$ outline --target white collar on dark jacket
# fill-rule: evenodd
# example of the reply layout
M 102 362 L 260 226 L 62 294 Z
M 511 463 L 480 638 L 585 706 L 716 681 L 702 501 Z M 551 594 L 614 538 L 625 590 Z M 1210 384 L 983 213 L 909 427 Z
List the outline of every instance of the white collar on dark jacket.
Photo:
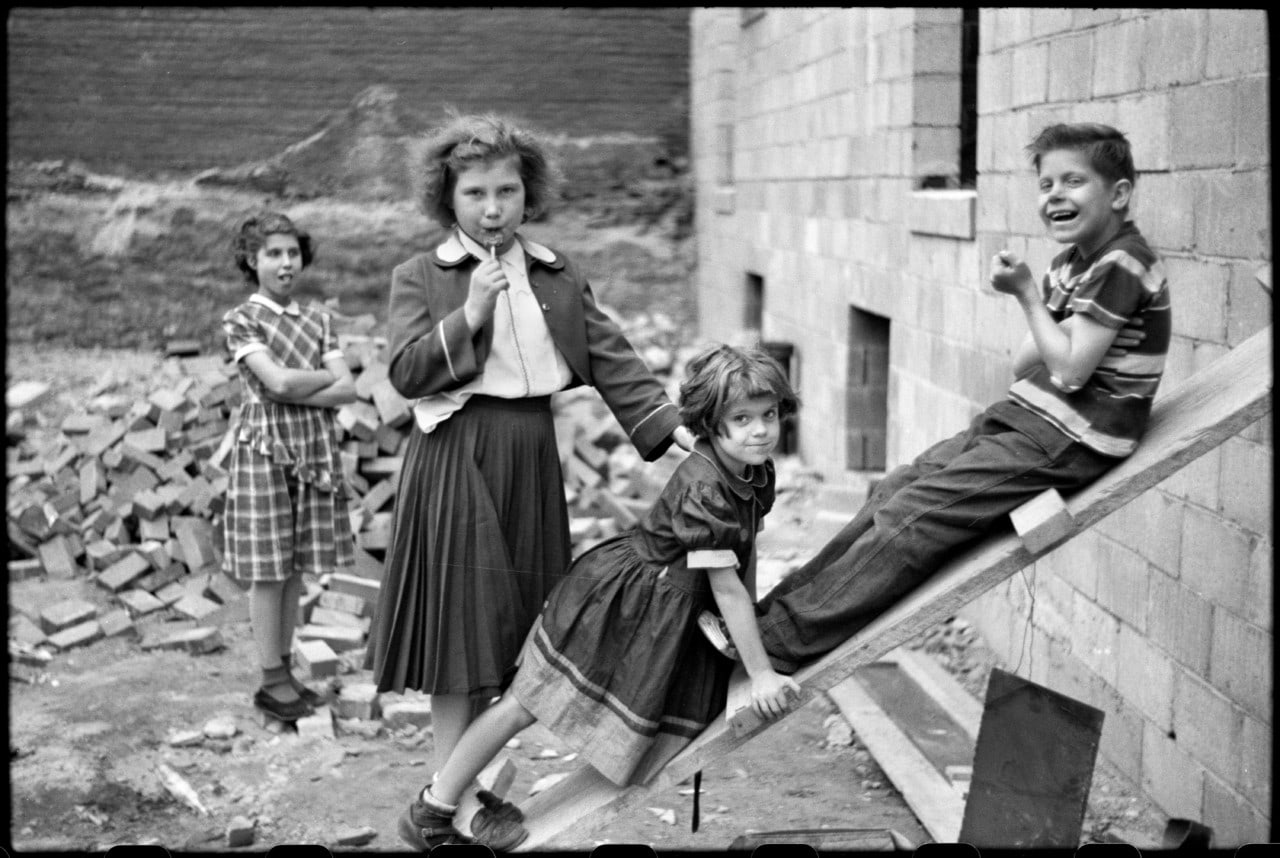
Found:
M 456 232 L 450 232 L 449 237 L 435 249 L 435 254 L 440 263 L 451 266 L 456 265 L 471 255 L 459 238 Z M 517 234 L 518 239 L 527 255 L 547 265 L 559 267 L 557 258 L 554 252 L 545 246 Z

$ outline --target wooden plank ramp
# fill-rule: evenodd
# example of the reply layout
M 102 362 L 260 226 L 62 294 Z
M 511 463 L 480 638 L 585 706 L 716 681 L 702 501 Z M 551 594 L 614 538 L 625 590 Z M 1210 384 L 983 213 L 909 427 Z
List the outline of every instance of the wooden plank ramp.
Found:
M 619 788 L 586 765 L 523 805 L 530 836 L 517 851 L 535 850 L 573 827 L 599 824 L 640 807 L 640 803 L 652 790 L 669 790 L 755 736 L 786 719 L 817 692 L 824 691 L 948 617 L 969 602 L 1077 534 L 1085 530 L 1270 412 L 1273 371 L 1270 325 L 1157 400 L 1143 441 L 1134 453 L 1101 478 L 1065 499 L 1073 523 L 1063 534 L 1029 551 L 1014 532 L 989 538 L 954 559 L 936 575 L 831 653 L 798 671 L 794 678 L 805 689 L 799 703 L 780 719 L 737 733 L 722 716 L 644 785 Z

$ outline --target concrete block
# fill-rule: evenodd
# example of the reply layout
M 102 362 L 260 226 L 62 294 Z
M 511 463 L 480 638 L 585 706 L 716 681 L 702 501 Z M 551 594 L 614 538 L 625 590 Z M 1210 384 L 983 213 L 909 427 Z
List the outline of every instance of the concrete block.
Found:
M 331 591 L 342 593 L 359 597 L 373 604 L 377 603 L 380 586 L 379 581 L 360 576 L 343 573 L 333 573 L 329 579 L 328 586 Z
M 1153 572 L 1148 581 L 1148 607 L 1147 634 L 1154 645 L 1169 653 L 1176 662 L 1200 676 L 1208 676 L 1212 629 L 1213 605 L 1202 596 L 1165 574 Z
M 83 623 L 97 617 L 97 607 L 83 600 L 71 598 L 63 600 L 49 606 L 40 612 L 40 624 L 43 631 L 50 635 Z
M 156 590 L 154 594 L 159 600 L 167 606 L 171 606 L 187 595 L 185 590 L 178 582 L 171 582 Z
M 146 636 L 141 645 L 143 650 L 183 650 L 194 655 L 204 654 L 220 649 L 225 645 L 219 629 L 209 627 L 197 627 L 172 631 L 161 628 Z
M 339 657 L 324 640 L 295 640 L 292 647 L 292 653 L 295 665 L 308 676 L 314 679 L 336 676 L 340 665 Z
M 300 718 L 295 722 L 299 740 L 306 741 L 333 740 L 335 736 L 332 712 L 328 706 L 323 706 L 316 709 L 314 714 Z
M 373 555 L 357 546 L 353 548 L 354 554 L 354 563 L 352 567 L 342 574 L 349 574 L 375 582 L 381 582 L 385 574 L 385 566 L 383 562 Z M 358 592 L 353 595 L 363 595 Z
M 320 626 L 333 626 L 354 629 L 359 631 L 363 634 L 367 634 L 372 620 L 343 611 L 331 609 L 318 605 L 313 608 L 308 623 Z
M 338 694 L 335 704 L 335 713 L 337 718 L 344 719 L 377 720 L 381 715 L 380 696 L 374 683 L 354 683 L 343 687 Z
M 133 630 L 134 624 L 129 611 L 123 608 L 110 611 L 98 619 L 103 635 L 107 637 L 113 637 Z
M 186 591 L 183 596 L 170 606 L 173 610 L 182 615 L 198 621 L 203 621 L 211 615 L 219 611 L 222 606 L 215 602 L 202 596 L 193 594 Z
M 164 603 L 146 590 L 136 588 L 121 592 L 115 597 L 135 616 L 143 616 L 165 607 Z
M 45 642 L 47 638 L 46 633 L 29 618 L 23 614 L 17 614 L 10 617 L 8 623 L 8 637 L 21 643 L 33 646 L 39 645 Z
M 1271 718 L 1271 699 L 1274 653 L 1271 634 L 1260 627 L 1224 610 L 1215 610 L 1208 682 L 1251 716 L 1263 720 Z
M 132 552 L 113 564 L 97 576 L 97 583 L 114 593 L 132 585 L 135 581 L 151 570 L 151 565 L 147 558 L 136 552 Z
M 1207 683 L 1184 670 L 1178 670 L 1175 675 L 1176 688 L 1173 704 L 1173 730 L 1181 747 L 1215 776 L 1229 782 L 1235 782 L 1239 776 L 1241 743 L 1244 725 L 1244 713 L 1223 695 Z
M 73 557 L 70 540 L 64 535 L 56 535 L 40 544 L 38 552 L 40 561 L 46 573 L 50 578 L 67 579 L 75 577 L 78 567 Z
M 226 832 L 226 843 L 229 848 L 237 848 L 254 845 L 256 833 L 256 821 L 243 816 L 236 816 L 229 823 Z
M 39 558 L 14 559 L 8 562 L 8 580 L 12 583 L 42 576 L 45 572 L 45 567 Z
M 323 626 L 309 623 L 297 629 L 295 633 L 299 640 L 307 641 L 316 640 L 323 641 L 329 645 L 331 649 L 338 653 L 360 648 L 364 645 L 365 633 L 358 629 L 336 626 Z
M 103 637 L 103 630 L 97 619 L 92 619 L 51 634 L 48 638 L 48 645 L 59 651 L 63 651 L 95 642 Z
M 1143 791 L 1171 817 L 1199 819 L 1202 808 L 1202 797 L 1205 780 L 1204 770 L 1182 750 L 1176 741 L 1168 737 L 1167 731 L 1148 723 L 1144 727 L 1141 786 Z
M 371 615 L 371 606 L 367 600 L 353 595 L 332 590 L 325 590 L 320 593 L 317 605 L 334 611 L 340 611 L 358 617 L 367 617 Z
M 429 701 L 402 700 L 382 705 L 382 721 L 389 730 L 397 730 L 406 726 L 412 726 L 422 728 L 430 726 L 432 722 L 431 713 L 431 706 Z
M 1125 623 L 1120 623 L 1118 629 L 1116 659 L 1118 663 L 1116 690 L 1139 710 L 1149 722 L 1168 731 L 1172 726 L 1174 688 L 1174 669 L 1167 655 L 1153 646 L 1148 638 Z

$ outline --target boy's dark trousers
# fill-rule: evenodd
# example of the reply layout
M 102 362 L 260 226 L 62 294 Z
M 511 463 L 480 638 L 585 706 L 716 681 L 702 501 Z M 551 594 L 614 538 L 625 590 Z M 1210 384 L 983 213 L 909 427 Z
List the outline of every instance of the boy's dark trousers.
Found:
M 799 570 L 783 579 L 758 605 L 757 614 L 764 647 L 771 656 L 795 662 L 807 662 L 837 647 L 934 573 L 951 557 L 1006 521 L 1007 514 L 1046 489 L 1070 490 L 1092 481 L 1119 461 L 1079 444 L 1030 411 L 1006 399 L 978 415 L 967 430 L 928 449 L 909 464 L 893 470 L 877 486 L 855 518 Z

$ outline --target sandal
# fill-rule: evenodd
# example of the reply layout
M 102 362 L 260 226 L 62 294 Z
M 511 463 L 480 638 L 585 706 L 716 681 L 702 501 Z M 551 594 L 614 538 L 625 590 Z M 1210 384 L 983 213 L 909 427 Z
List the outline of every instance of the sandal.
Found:
M 313 714 L 313 709 L 306 701 L 300 698 L 293 701 L 283 701 L 277 698 L 264 687 L 258 689 L 254 695 L 253 702 L 256 707 L 270 716 L 281 721 L 295 721 L 299 718 Z

